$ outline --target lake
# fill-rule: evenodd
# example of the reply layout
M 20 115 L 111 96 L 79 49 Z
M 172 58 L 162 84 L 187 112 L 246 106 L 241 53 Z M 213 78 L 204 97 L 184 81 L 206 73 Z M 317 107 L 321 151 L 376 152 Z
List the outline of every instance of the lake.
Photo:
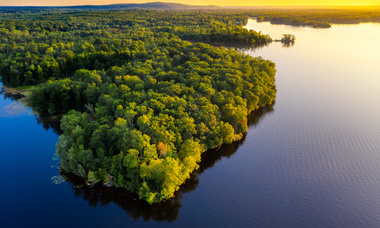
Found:
M 60 174 L 55 149 L 59 130 L 52 120 L 35 116 L 31 109 L 25 107 L 3 92 L 0 96 L 0 140 L 1 144 L 0 165 L 0 227 L 126 227 L 130 226 L 175 227 L 364 227 L 380 227 L 380 41 L 380 24 L 334 25 L 329 29 L 318 29 L 261 23 L 249 19 L 247 26 L 277 39 L 288 33 L 297 36 L 294 46 L 285 47 L 279 42 L 255 49 L 239 49 L 245 53 L 256 57 L 261 56 L 276 63 L 277 98 L 274 105 L 257 111 L 249 117 L 249 129 L 245 137 L 240 141 L 203 154 L 201 166 L 181 188 L 175 198 L 159 205 L 149 206 L 135 195 L 119 189 L 109 189 L 101 187 L 90 188 L 70 175 Z

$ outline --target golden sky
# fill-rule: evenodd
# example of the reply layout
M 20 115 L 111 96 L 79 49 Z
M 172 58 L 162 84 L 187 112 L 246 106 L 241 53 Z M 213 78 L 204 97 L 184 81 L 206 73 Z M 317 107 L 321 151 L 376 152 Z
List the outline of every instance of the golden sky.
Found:
M 158 2 L 156 1 L 167 2 L 188 4 L 195 5 L 208 5 L 231 6 L 264 6 L 287 5 L 380 5 L 380 0 L 238 0 L 240 1 L 232 0 L 194 0 L 190 1 L 182 0 L 155 0 L 151 1 L 143 0 L 52 0 L 0 0 L 0 6 L 56 6 L 79 5 L 101 5 L 106 4 L 129 3 L 135 3 Z

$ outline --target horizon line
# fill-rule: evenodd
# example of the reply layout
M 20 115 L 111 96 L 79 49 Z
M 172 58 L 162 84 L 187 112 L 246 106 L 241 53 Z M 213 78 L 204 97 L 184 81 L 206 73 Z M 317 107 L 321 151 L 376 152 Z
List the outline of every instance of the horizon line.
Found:
M 289 4 L 261 5 L 226 5 L 204 4 L 198 5 L 188 4 L 182 3 L 168 2 L 150 1 L 152 2 L 138 3 L 123 3 L 101 4 L 94 4 L 62 5 L 0 5 L 0 7 L 66 7 L 89 6 L 101 6 L 124 5 L 142 5 L 150 3 L 155 3 L 174 4 L 192 6 L 207 6 L 230 7 L 380 7 L 380 4 L 302 4 L 304 5 L 296 4 Z

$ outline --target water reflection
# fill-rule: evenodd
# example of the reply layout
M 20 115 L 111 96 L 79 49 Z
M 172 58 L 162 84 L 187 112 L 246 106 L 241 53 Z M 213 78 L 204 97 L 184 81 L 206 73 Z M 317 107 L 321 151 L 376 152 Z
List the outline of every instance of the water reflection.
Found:
M 240 52 L 252 51 L 256 51 L 264 48 L 265 47 L 269 46 L 273 41 L 270 42 L 257 44 L 252 46 L 253 45 L 234 45 L 227 48 L 230 48 L 236 50 Z
M 111 203 L 114 203 L 126 211 L 129 216 L 136 220 L 143 218 L 145 222 L 151 219 L 157 221 L 163 221 L 174 222 L 178 217 L 180 208 L 182 207 L 181 200 L 184 195 L 185 194 L 195 190 L 199 183 L 199 176 L 206 170 L 212 167 L 223 158 L 232 156 L 245 141 L 246 135 L 239 141 L 226 145 L 221 146 L 219 149 L 210 150 L 201 155 L 202 157 L 199 169 L 193 173 L 187 181 L 181 186 L 180 190 L 176 193 L 174 198 L 165 201 L 158 204 L 150 205 L 144 201 L 138 199 L 138 195 L 132 193 L 122 188 L 108 187 L 103 186 L 100 184 L 93 186 L 86 185 L 85 180 L 72 174 L 61 172 L 61 175 L 66 181 L 71 183 L 75 195 L 82 198 L 89 203 L 89 205 L 93 207 L 100 206 L 105 206 Z M 250 127 L 257 125 L 262 117 L 274 110 L 272 105 L 260 109 L 252 113 L 248 117 L 248 123 Z
M 3 95 L 4 96 L 4 100 L 9 99 L 13 101 L 16 101 L 26 96 L 24 96 L 24 95 L 19 92 L 15 92 L 13 93 L 9 92 L 4 88 L 2 83 L 1 80 L 1 76 L 0 79 L 0 95 Z
M 283 48 L 290 48 L 294 46 L 295 44 L 295 42 L 285 43 L 287 42 L 282 42 L 279 40 L 274 40 L 274 41 L 266 43 L 267 44 L 261 44 L 253 46 L 235 46 L 231 47 L 231 48 L 240 52 L 246 53 L 249 52 L 256 52 L 264 48 L 265 47 L 267 47 L 274 42 L 281 42 Z
M 3 95 L 5 101 L 6 100 L 8 99 L 15 102 L 3 107 L 3 111 L 5 111 L 8 116 L 14 116 L 23 114 L 32 115 L 32 111 L 25 106 L 19 101 L 24 98 L 26 96 L 19 92 L 7 92 L 2 86 L 0 89 L 0 95 Z M 52 129 L 55 134 L 59 135 L 63 133 L 63 132 L 60 127 L 60 121 L 62 117 L 62 115 L 42 115 L 34 114 L 38 124 L 42 124 L 43 128 L 47 130 Z
M 21 99 L 25 97 L 25 96 L 19 93 L 18 94 L 8 93 L 6 93 L 3 89 L 0 91 L 0 95 L 4 95 L 4 99 L 9 99 L 13 101 L 17 101 L 19 102 L 12 103 L 6 106 L 4 106 L 4 110 L 10 115 L 14 115 L 27 114 L 33 115 L 32 111 L 27 108 L 22 104 L 18 101 Z M 45 130 L 47 130 L 52 129 L 55 134 L 59 135 L 63 133 L 63 132 L 60 127 L 60 121 L 62 117 L 62 115 L 39 115 L 34 113 L 37 123 L 42 125 Z
M 293 47 L 295 43 L 296 42 L 289 42 L 291 43 L 284 42 L 280 42 L 282 43 L 282 47 L 287 48 Z
M 5 89 L 5 88 L 1 87 L 0 90 L 0 96 L 2 96 L 2 101 L 9 100 L 12 102 L 1 102 L 0 107 L 0 117 L 10 117 L 23 116 L 32 115 L 32 114 L 31 110 L 26 107 L 19 102 L 16 102 L 19 100 L 25 97 L 24 95 L 18 92 L 10 92 Z M 2 86 L 1 82 L 0 86 Z
M 63 133 L 63 132 L 60 127 L 60 123 L 62 116 L 62 114 L 58 114 L 60 115 L 36 115 L 36 117 L 37 123 L 42 125 L 45 130 L 47 130 L 52 129 L 55 134 L 60 135 Z
M 4 100 L 9 99 L 12 101 L 17 101 L 25 97 L 23 94 L 19 93 L 8 93 L 2 86 L 0 89 L 0 95 L 3 95 L 4 96 Z

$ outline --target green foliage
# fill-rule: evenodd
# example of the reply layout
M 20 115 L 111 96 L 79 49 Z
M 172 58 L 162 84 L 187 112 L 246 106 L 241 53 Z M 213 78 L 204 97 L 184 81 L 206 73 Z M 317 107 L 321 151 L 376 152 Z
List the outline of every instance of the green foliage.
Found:
M 291 34 L 283 34 L 283 37 L 281 38 L 281 42 L 287 44 L 294 43 L 295 41 L 295 36 Z
M 178 18 L 169 25 L 161 27 L 159 31 L 171 32 L 184 39 L 195 41 L 232 45 L 234 44 L 245 45 L 264 44 L 271 41 L 270 35 L 264 35 L 259 32 L 242 28 L 241 25 L 247 23 L 248 17 L 240 14 L 226 13 L 215 13 L 210 15 L 210 13 L 187 13 Z M 199 20 L 193 20 L 194 17 L 203 18 Z M 211 18 L 208 20 L 205 18 Z
M 0 71 L 5 74 L 4 81 L 21 85 L 44 82 L 33 91 L 30 101 L 38 112 L 53 113 L 68 113 L 62 117 L 61 127 L 63 132 L 57 144 L 57 154 L 62 160 L 59 168 L 87 179 L 88 185 L 100 182 L 108 186 L 122 187 L 136 193 L 149 203 L 156 203 L 172 197 L 194 170 L 198 168 L 202 152 L 239 139 L 247 129 L 247 115 L 257 108 L 273 103 L 276 94 L 274 63 L 260 58 L 254 58 L 230 49 L 213 47 L 203 43 L 191 43 L 181 40 L 176 34 L 184 37 L 190 34 L 198 34 L 211 28 L 219 33 L 218 37 L 229 42 L 260 42 L 265 36 L 245 30 L 235 24 L 243 24 L 247 18 L 239 14 L 192 12 L 188 14 L 175 12 L 164 14 L 154 11 L 129 11 L 125 12 L 89 12 L 73 13 L 75 19 L 63 14 L 46 15 L 38 21 L 32 20 L 42 15 L 30 15 L 30 19 L 15 21 L 26 25 L 20 30 L 2 30 L 9 35 L 3 38 L 21 42 L 14 45 L 20 54 L 13 50 L 9 53 L 1 48 L 3 60 Z M 206 39 L 210 34 L 190 35 L 195 39 Z M 178 26 L 188 31 L 180 34 L 174 31 Z M 171 27 L 167 21 L 177 21 Z M 41 22 L 51 21 L 48 25 Z M 26 74 L 21 73 L 27 69 Z
M 163 58 L 156 59 L 153 54 L 158 50 L 150 49 L 142 60 L 135 59 L 134 65 L 148 64 L 152 67 L 145 71 L 144 76 L 128 76 L 137 69 L 128 63 L 122 68 L 125 75 L 115 76 L 106 72 L 101 81 L 95 82 L 91 78 L 98 78 L 94 72 L 78 71 L 73 78 L 79 83 L 89 79 L 88 83 L 99 89 L 96 106 L 93 112 L 71 112 L 62 119 L 62 129 L 65 133 L 60 138 L 57 151 L 62 161 L 61 168 L 68 172 L 91 178 L 90 183 L 97 181 L 125 188 L 138 193 L 140 197 L 152 204 L 171 197 L 180 186 L 198 166 L 201 153 L 208 149 L 214 148 L 224 143 L 230 143 L 238 139 L 247 129 L 247 116 L 251 111 L 274 101 L 276 91 L 274 81 L 274 64 L 266 60 L 253 58 L 235 51 L 222 48 L 214 48 L 205 44 L 184 42 L 175 37 L 168 39 L 164 33 L 159 40 L 153 39 L 148 45 L 153 46 L 163 53 Z M 173 46 L 187 54 L 172 58 L 168 57 Z M 172 68 L 156 70 L 155 66 L 161 63 L 169 64 Z M 92 156 L 95 164 L 86 165 L 85 160 Z M 179 90 L 175 94 L 172 90 Z
M 270 41 L 270 37 L 254 31 L 249 31 L 238 25 L 246 23 L 248 16 L 239 13 L 193 12 L 166 12 L 142 10 L 99 12 L 81 12 L 59 13 L 51 9 L 52 13 L 29 13 L 27 8 L 24 14 L 9 14 L 6 19 L 0 21 L 0 73 L 4 83 L 13 86 L 34 85 L 61 78 L 71 77 L 75 74 L 74 78 L 82 82 L 99 84 L 103 80 L 101 72 L 94 72 L 94 70 L 113 71 L 129 62 L 148 60 L 150 55 L 157 59 L 162 59 L 161 63 L 156 65 L 157 69 L 171 67 L 166 63 L 165 58 L 181 54 L 181 50 L 176 47 L 174 42 L 171 48 L 163 51 L 156 47 L 149 45 L 153 40 L 169 39 L 177 35 L 181 38 L 205 42 L 216 42 L 226 44 L 242 44 L 247 45 L 262 44 Z M 134 70 L 131 75 L 141 77 L 145 75 L 146 71 L 151 71 L 153 66 L 141 61 L 141 65 Z M 129 89 L 141 89 L 141 84 L 132 77 L 126 85 L 133 84 Z M 179 93 L 178 87 L 173 93 Z
M 70 78 L 54 81 L 49 81 L 41 86 L 36 88 L 32 93 L 30 99 L 30 104 L 40 113 L 47 113 L 51 114 L 56 113 L 63 113 L 67 112 L 72 109 L 82 110 L 84 105 L 85 99 L 84 90 L 85 92 L 85 86 L 83 83 L 76 81 L 72 81 Z

